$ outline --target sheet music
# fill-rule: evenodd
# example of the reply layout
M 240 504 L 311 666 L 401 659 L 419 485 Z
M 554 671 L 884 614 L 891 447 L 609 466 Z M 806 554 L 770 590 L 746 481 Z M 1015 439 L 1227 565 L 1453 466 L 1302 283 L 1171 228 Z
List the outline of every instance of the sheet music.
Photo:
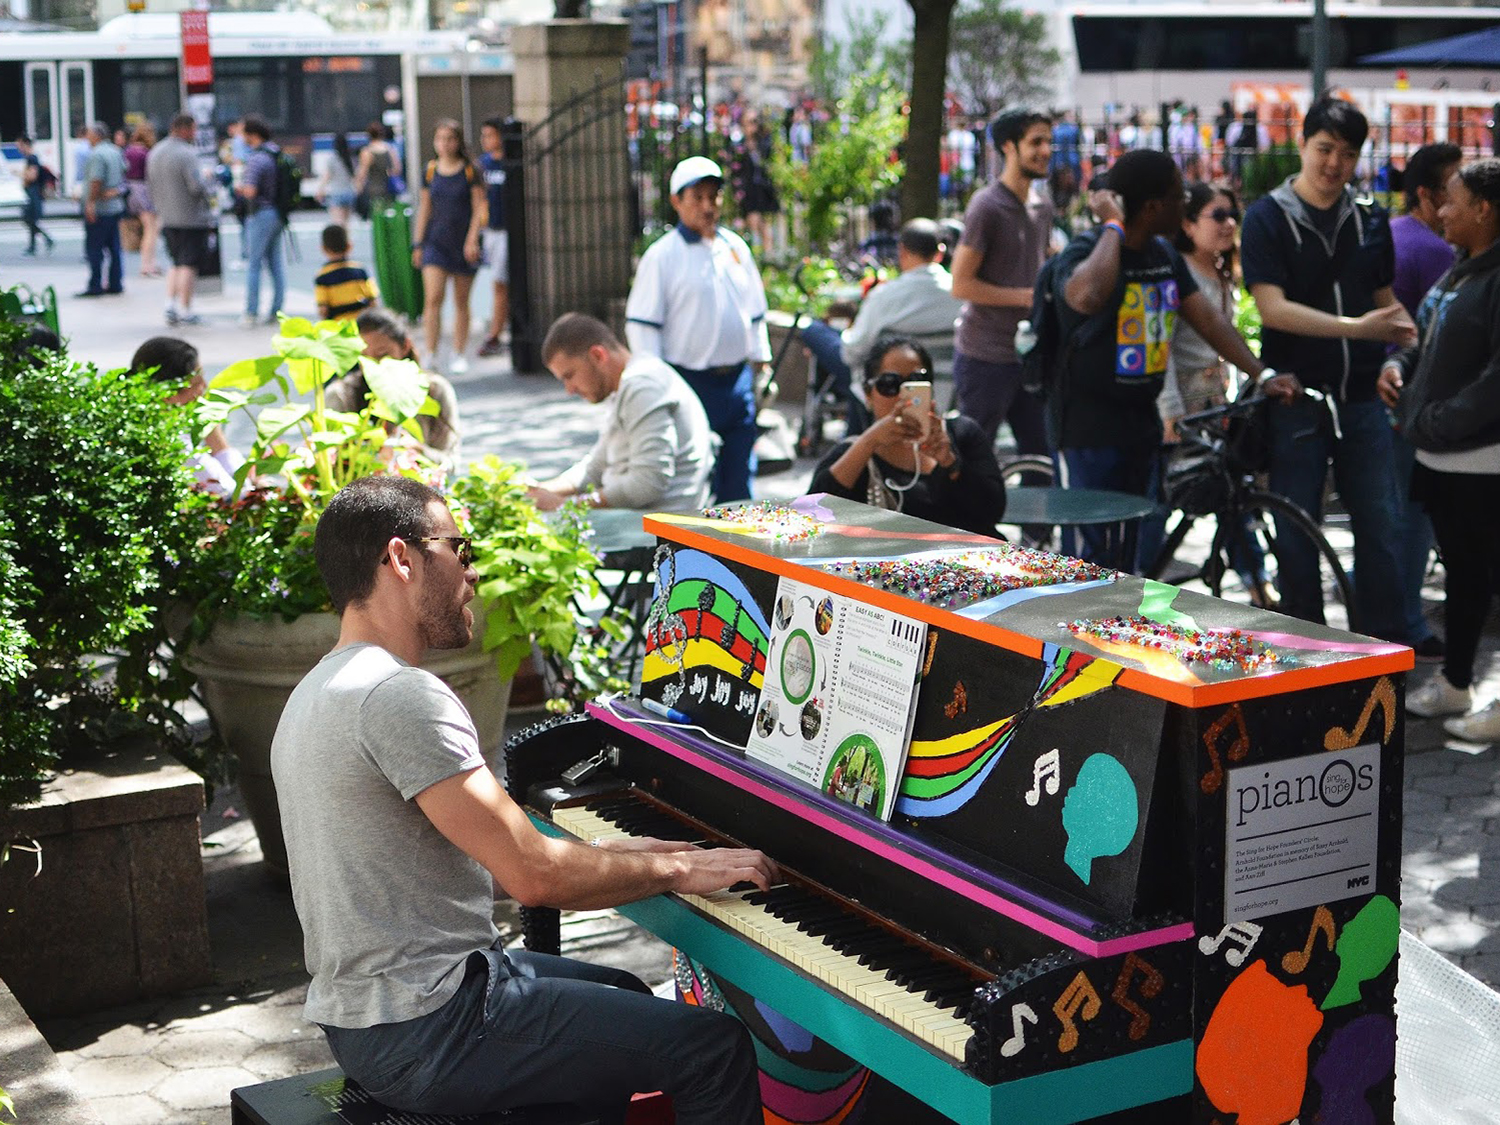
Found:
M 887 821 L 892 813 L 909 744 L 917 697 L 917 678 L 925 648 L 926 624 L 868 604 L 785 578 L 778 583 L 766 675 L 747 749 L 749 755 Z

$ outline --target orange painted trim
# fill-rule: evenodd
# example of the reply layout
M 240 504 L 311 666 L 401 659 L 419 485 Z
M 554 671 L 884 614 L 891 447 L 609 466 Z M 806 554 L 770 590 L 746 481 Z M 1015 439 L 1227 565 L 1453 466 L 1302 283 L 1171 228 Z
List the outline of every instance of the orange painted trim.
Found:
M 930 625 L 1038 660 L 1042 657 L 1043 642 L 990 623 L 977 621 L 804 565 L 798 561 L 756 551 L 736 542 L 722 541 L 692 529 L 648 515 L 643 518 L 644 530 L 677 544 L 783 577 L 799 581 L 925 622 Z M 1166 680 L 1110 660 L 1078 637 L 1057 644 L 1120 668 L 1117 685 L 1182 706 L 1199 708 L 1295 692 L 1412 670 L 1416 659 L 1410 648 L 1387 654 L 1367 654 L 1324 665 L 1297 668 L 1221 682 L 1194 685 Z

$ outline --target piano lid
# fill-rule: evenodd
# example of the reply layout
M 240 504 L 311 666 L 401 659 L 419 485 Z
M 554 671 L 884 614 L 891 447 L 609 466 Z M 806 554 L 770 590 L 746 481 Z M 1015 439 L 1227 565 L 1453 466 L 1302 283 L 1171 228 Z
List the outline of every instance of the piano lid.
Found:
M 805 581 L 1037 659 L 1048 644 L 1086 653 L 1122 668 L 1118 684 L 1183 706 L 1202 707 L 1410 670 L 1414 660 L 1409 648 L 1128 575 L 1099 571 L 1079 562 L 823 494 L 813 494 L 785 506 L 745 505 L 745 519 L 733 519 L 734 508 L 720 509 L 729 519 L 691 514 L 648 514 L 643 528 L 665 540 L 778 575 Z M 938 605 L 922 598 L 919 582 L 903 582 L 896 560 L 916 565 L 979 592 Z

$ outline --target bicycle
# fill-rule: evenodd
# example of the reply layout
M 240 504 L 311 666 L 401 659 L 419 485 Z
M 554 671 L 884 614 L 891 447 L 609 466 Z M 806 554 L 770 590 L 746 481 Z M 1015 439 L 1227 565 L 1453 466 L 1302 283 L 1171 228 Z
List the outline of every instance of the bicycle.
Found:
M 1255 605 L 1275 610 L 1279 603 L 1272 569 L 1280 573 L 1281 535 L 1291 528 L 1310 539 L 1318 558 L 1325 604 L 1331 596 L 1343 606 L 1349 630 L 1358 632 L 1360 625 L 1351 583 L 1335 551 L 1316 522 L 1302 508 L 1286 498 L 1257 487 L 1255 463 L 1247 454 L 1247 433 L 1264 421 L 1253 416 L 1268 400 L 1253 395 L 1182 418 L 1177 422 L 1181 440 L 1175 462 L 1164 474 L 1166 504 L 1180 513 L 1145 576 L 1177 585 L 1199 581 L 1217 598 L 1227 572 L 1236 572 Z M 1203 518 L 1215 521 L 1207 557 L 1191 572 L 1164 578 L 1193 527 Z M 1316 391 L 1302 391 L 1318 401 L 1328 401 Z M 1338 417 L 1330 401 L 1335 429 Z

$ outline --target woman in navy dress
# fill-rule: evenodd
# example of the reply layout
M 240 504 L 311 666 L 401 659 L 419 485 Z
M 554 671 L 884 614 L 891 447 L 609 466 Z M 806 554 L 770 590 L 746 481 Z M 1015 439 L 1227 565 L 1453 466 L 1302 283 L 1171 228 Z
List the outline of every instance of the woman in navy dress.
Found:
M 481 233 L 486 223 L 487 210 L 484 180 L 467 154 L 460 126 L 449 118 L 436 123 L 434 135 L 435 159 L 427 162 L 413 234 L 413 264 L 422 271 L 424 290 L 424 332 L 427 356 L 437 357 L 442 326 L 442 305 L 451 278 L 454 298 L 453 358 L 447 369 L 454 375 L 467 371 L 466 353 L 470 325 L 469 294 L 481 256 Z

